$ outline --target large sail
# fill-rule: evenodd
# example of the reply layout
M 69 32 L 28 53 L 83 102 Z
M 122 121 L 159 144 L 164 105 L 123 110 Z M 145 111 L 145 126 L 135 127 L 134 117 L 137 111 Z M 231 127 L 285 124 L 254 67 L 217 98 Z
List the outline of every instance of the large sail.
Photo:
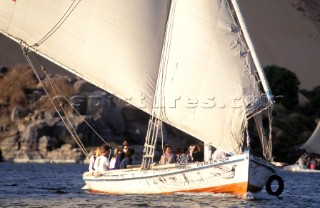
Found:
M 111 1 L 99 0 L 85 1 L 77 0 L 73 1 L 59 0 L 50 1 L 32 0 L 15 1 L 0 0 L 0 28 L 4 34 L 10 35 L 18 41 L 22 40 L 31 46 L 38 43 L 33 48 L 43 55 L 63 65 L 63 67 L 107 91 L 150 113 L 157 79 L 169 6 L 169 0 L 154 0 L 150 1 L 140 0 L 117 0 Z
M 30 0 L 16 1 L 0 0 L 0 28 L 2 32 L 18 40 L 22 39 L 35 50 L 56 62 L 62 64 L 65 68 L 151 114 L 159 110 L 160 114 L 154 113 L 158 118 L 210 144 L 229 152 L 240 153 L 244 139 L 244 133 L 247 117 L 262 109 L 259 102 L 260 94 L 256 78 L 256 71 L 247 47 L 242 37 L 241 31 L 226 0 L 134 0 L 114 0 L 72 1 L 58 0 L 52 1 Z
M 165 54 L 163 59 L 164 77 L 162 83 L 163 106 L 161 118 L 171 124 L 206 142 L 224 150 L 239 153 L 244 139 L 244 127 L 249 105 L 253 108 L 258 107 L 253 105 L 259 94 L 255 79 L 250 68 L 251 64 L 247 50 L 241 37 L 240 30 L 232 17 L 227 1 L 212 1 L 208 0 L 199 2 L 190 0 L 173 1 L 169 18 L 165 49 Z
M 307 141 L 307 142 L 302 145 L 302 148 L 306 150 L 307 152 L 311 153 L 315 153 L 320 154 L 320 120 L 316 128 L 312 134 Z

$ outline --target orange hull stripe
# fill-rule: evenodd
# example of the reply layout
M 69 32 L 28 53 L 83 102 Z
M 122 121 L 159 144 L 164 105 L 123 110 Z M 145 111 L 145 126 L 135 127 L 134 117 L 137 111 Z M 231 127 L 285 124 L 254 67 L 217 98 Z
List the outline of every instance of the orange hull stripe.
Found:
M 243 195 L 247 193 L 248 182 L 244 182 L 242 183 L 231 184 L 220 186 L 219 186 L 204 188 L 188 190 L 181 190 L 173 192 L 168 192 L 156 193 L 159 194 L 169 194 L 177 192 L 193 192 L 198 193 L 203 192 L 222 193 L 228 193 L 232 194 Z M 118 194 L 116 193 L 108 192 L 104 192 L 90 189 L 90 192 L 96 193 L 113 194 Z
M 213 187 L 204 188 L 189 190 L 183 190 L 178 192 L 198 192 L 196 193 L 204 192 L 221 193 L 240 194 L 238 195 L 246 194 L 247 192 L 247 186 L 248 186 L 247 182 L 243 182 L 243 183 L 230 184 L 221 186 L 217 186 Z

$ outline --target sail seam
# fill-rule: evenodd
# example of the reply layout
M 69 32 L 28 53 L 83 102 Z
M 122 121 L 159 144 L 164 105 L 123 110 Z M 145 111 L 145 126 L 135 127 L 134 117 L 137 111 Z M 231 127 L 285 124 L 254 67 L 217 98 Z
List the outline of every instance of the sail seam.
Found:
M 7 27 L 6 32 L 8 32 L 9 28 L 10 27 L 13 16 L 15 9 L 16 5 L 16 1 L 14 4 L 14 7 L 11 14 L 8 26 Z
M 164 96 L 163 88 L 165 77 L 164 71 L 167 61 L 166 53 L 167 49 L 167 41 L 166 41 L 168 37 L 167 32 L 168 34 L 168 29 L 166 29 L 165 39 L 163 43 L 163 48 L 159 68 L 158 77 L 155 90 L 153 103 L 151 111 L 151 117 L 149 121 L 147 133 L 145 140 L 145 142 L 141 167 L 143 169 L 148 169 L 153 161 L 155 148 L 156 143 L 159 131 L 160 129 L 160 135 L 162 139 L 162 149 L 163 147 L 163 137 L 162 122 L 160 118 L 162 114 L 165 114 L 163 110 L 164 106 L 163 104 Z M 170 1 L 170 6 L 169 13 L 167 19 L 167 28 L 171 26 L 170 21 L 170 17 L 174 9 L 173 2 L 174 0 Z M 165 120 L 165 116 L 161 119 Z
M 167 27 L 166 32 L 165 39 L 163 45 L 163 52 L 161 60 L 160 67 L 159 76 L 157 84 L 156 93 L 159 95 L 155 97 L 155 101 L 154 106 L 157 102 L 157 98 L 162 99 L 159 101 L 159 105 L 160 111 L 158 116 L 163 118 L 162 119 L 167 122 L 170 123 L 166 115 L 165 106 L 165 96 L 164 98 L 165 91 L 164 93 L 165 86 L 164 88 L 166 78 L 168 61 L 169 61 L 168 56 L 170 50 L 171 42 L 172 30 L 174 23 L 174 18 L 172 17 L 175 13 L 176 6 L 177 2 L 176 0 L 172 0 L 171 3 L 170 13 L 168 17 Z
M 32 45 L 33 46 L 39 46 L 43 43 L 55 33 L 67 19 L 74 10 L 82 0 L 77 0 L 79 1 L 74 0 L 73 1 L 70 6 L 69 6 L 67 10 L 55 25 L 37 42 Z

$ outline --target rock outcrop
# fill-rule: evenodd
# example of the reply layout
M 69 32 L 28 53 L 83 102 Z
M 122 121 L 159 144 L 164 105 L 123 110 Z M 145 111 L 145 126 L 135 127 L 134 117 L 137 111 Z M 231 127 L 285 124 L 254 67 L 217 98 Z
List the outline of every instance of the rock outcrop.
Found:
M 51 74 L 50 79 L 63 89 L 58 90 L 63 92 L 65 90 L 67 95 L 56 95 L 52 96 L 53 91 L 49 91 L 51 98 L 48 97 L 43 90 L 39 88 L 39 83 L 28 81 L 29 85 L 23 85 L 25 89 L 17 89 L 17 92 L 11 89 L 12 94 L 20 99 L 14 102 L 8 94 L 1 96 L 0 109 L 2 117 L 0 121 L 0 160 L 12 162 L 49 162 L 54 163 L 69 162 L 76 163 L 87 162 L 93 148 L 106 142 L 114 147 L 122 144 L 122 140 L 126 138 L 130 140 L 130 146 L 134 147 L 135 151 L 133 158 L 135 163 L 141 162 L 142 156 L 143 148 L 149 117 L 147 114 L 90 84 L 83 80 L 72 79 L 67 76 L 52 76 Z M 23 71 L 21 65 L 18 72 L 11 73 L 10 69 L 6 70 L 2 69 L 2 78 L 10 82 L 10 73 L 16 76 Z M 89 153 L 87 157 L 79 147 L 84 146 Z M 49 86 L 50 82 L 47 80 L 43 80 L 44 86 Z M 56 105 L 56 109 L 53 107 L 52 102 Z M 27 66 L 24 70 L 31 70 Z M 165 135 L 164 142 L 166 142 L 167 135 Z M 160 155 L 159 150 L 155 155 Z M 32 79 L 30 75 L 27 79 Z

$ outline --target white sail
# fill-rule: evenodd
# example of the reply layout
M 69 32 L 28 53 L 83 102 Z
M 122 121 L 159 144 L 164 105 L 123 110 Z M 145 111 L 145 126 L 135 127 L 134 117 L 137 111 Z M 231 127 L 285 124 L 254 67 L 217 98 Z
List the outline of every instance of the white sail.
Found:
M 34 50 L 56 62 L 62 64 L 65 68 L 104 89 L 127 101 L 137 107 L 151 114 L 153 109 L 158 108 L 162 111 L 156 116 L 174 126 L 216 147 L 235 153 L 241 153 L 244 139 L 244 129 L 247 116 L 260 109 L 259 100 L 260 94 L 251 57 L 241 35 L 241 30 L 236 24 L 226 0 L 204 0 L 200 1 L 190 0 L 123 0 L 107 1 L 103 0 L 85 1 L 70 1 L 60 0 L 50 1 L 32 0 L 14 1 L 0 0 L 0 31 L 17 40 L 22 40 Z
M 229 151 L 239 153 L 242 145 L 244 124 L 246 117 L 248 105 L 253 103 L 259 95 L 255 80 L 251 71 L 248 53 L 240 36 L 241 31 L 236 25 L 231 15 L 227 1 L 201 1 L 186 0 L 182 1 L 173 1 L 169 20 L 165 46 L 164 64 L 163 93 L 163 110 L 161 119 L 219 148 Z
M 234 12 L 231 0 L 79 0 L 16 0 L 0 0 L 0 32 L 11 38 L 48 59 L 152 115 L 149 124 L 144 151 L 144 156 L 141 166 L 96 173 L 84 173 L 83 178 L 91 191 L 112 194 L 152 194 L 182 192 L 203 192 L 245 194 L 249 191 L 253 193 L 261 191 L 266 183 L 267 193 L 278 196 L 283 190 L 283 181 L 276 173 L 272 164 L 247 152 L 241 154 L 244 141 L 248 135 L 246 131 L 249 117 L 254 117 L 263 129 L 260 113 L 268 106 L 261 100 L 262 94 L 259 89 L 260 79 L 268 98 L 273 98 L 263 78 L 258 78 L 263 72 L 255 67 L 258 58 L 252 61 L 250 52 L 252 44 L 248 48 L 242 32 L 235 14 L 240 12 L 238 6 Z M 217 148 L 238 154 L 229 157 L 201 162 L 193 162 L 185 164 L 155 165 L 153 159 L 158 130 L 161 126 L 160 119 L 204 141 L 206 145 L 213 145 Z M 271 191 L 271 185 L 274 180 L 278 181 L 279 186 L 276 191 Z
M 309 152 L 310 153 L 315 153 L 320 154 L 320 122 L 318 122 L 318 124 L 316 128 L 312 134 L 307 141 L 307 142 L 302 145 L 302 148 Z
M 133 0 L 125 0 L 107 1 L 103 0 L 83 1 L 76 1 L 56 0 L 52 1 L 32 0 L 14 1 L 0 0 L 0 28 L 3 33 L 10 35 L 17 40 L 22 40 L 31 46 L 39 42 L 39 46 L 34 49 L 56 62 L 60 63 L 72 72 L 145 111 L 150 113 L 158 74 L 166 23 L 169 7 L 169 0 L 157 1 Z M 53 28 L 55 29 L 44 42 L 39 41 Z M 59 27 L 53 27 L 59 23 Z

